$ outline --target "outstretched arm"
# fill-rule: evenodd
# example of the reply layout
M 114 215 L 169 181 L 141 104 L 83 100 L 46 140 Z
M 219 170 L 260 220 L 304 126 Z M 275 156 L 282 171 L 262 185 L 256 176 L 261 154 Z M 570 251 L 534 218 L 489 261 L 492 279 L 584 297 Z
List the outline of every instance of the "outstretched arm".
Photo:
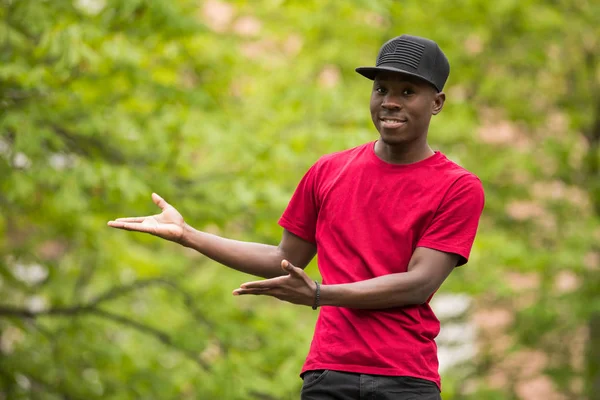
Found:
M 233 240 L 221 237 L 197 230 L 186 224 L 181 214 L 157 194 L 152 194 L 153 201 L 161 210 L 160 214 L 143 217 L 120 218 L 116 220 L 108 222 L 108 226 L 121 229 L 148 233 L 180 244 L 194 249 L 206 256 L 229 267 L 245 273 L 266 278 L 270 278 L 288 274 L 281 267 L 281 263 L 285 259 L 302 268 L 306 267 L 316 253 L 316 246 L 285 230 L 279 246 Z
M 288 274 L 280 267 L 283 259 L 288 260 L 303 269 L 312 259 L 316 253 L 316 246 L 302 239 L 286 230 L 284 230 L 281 242 L 278 246 L 249 242 L 240 241 L 224 238 L 194 229 L 186 224 L 185 232 L 181 244 L 194 249 L 212 259 L 233 269 L 257 276 L 269 278 Z

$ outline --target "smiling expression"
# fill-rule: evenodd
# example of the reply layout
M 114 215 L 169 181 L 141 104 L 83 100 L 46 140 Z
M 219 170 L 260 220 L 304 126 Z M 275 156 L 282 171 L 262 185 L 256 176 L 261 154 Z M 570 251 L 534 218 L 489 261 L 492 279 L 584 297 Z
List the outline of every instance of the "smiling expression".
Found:
M 426 144 L 426 138 L 429 125 L 432 115 L 436 115 L 441 111 L 445 98 L 444 93 L 438 93 L 434 87 L 421 79 L 395 72 L 382 72 L 375 78 L 370 103 L 371 116 L 374 124 L 380 134 L 382 141 L 389 145 L 407 145 L 412 142 L 416 144 L 421 142 Z

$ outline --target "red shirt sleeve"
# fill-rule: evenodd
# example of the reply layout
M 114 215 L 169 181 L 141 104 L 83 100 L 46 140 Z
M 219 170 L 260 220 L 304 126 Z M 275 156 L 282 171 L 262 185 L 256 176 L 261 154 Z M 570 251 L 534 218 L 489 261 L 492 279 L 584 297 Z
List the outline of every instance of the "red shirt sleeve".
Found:
M 479 179 L 474 175 L 465 175 L 453 183 L 437 211 L 432 221 L 418 242 L 416 247 L 425 247 L 449 253 L 460 255 L 458 266 L 465 264 L 468 260 L 484 205 L 484 194 L 483 187 Z
M 304 176 L 298 185 L 287 207 L 279 221 L 279 225 L 290 232 L 311 243 L 316 244 L 315 236 L 319 206 L 316 183 L 317 166 L 313 165 Z

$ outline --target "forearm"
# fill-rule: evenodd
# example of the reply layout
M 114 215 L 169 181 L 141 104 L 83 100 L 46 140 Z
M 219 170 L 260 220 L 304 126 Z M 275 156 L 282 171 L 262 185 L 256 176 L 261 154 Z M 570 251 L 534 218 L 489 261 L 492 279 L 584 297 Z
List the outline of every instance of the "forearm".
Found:
M 209 258 L 233 269 L 249 274 L 266 278 L 270 278 L 286 274 L 281 267 L 281 261 L 286 257 L 278 246 L 256 243 L 240 241 L 224 238 L 204 232 L 195 229 L 186 224 L 185 231 L 180 243 L 184 246 L 191 248 L 201 253 Z
M 381 309 L 420 304 L 424 303 L 434 290 L 420 275 L 408 272 L 392 274 L 353 283 L 332 285 L 321 285 L 320 302 L 321 306 L 334 306 L 361 309 Z

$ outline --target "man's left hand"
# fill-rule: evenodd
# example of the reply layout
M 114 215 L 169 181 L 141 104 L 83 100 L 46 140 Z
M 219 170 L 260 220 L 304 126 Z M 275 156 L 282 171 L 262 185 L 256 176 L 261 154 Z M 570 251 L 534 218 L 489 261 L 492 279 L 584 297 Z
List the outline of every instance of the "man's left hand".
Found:
M 265 280 L 243 283 L 240 288 L 233 291 L 233 295 L 266 295 L 295 304 L 313 306 L 316 289 L 316 283 L 300 268 L 293 266 L 288 260 L 283 260 L 281 263 L 281 268 L 289 274 L 287 275 Z

